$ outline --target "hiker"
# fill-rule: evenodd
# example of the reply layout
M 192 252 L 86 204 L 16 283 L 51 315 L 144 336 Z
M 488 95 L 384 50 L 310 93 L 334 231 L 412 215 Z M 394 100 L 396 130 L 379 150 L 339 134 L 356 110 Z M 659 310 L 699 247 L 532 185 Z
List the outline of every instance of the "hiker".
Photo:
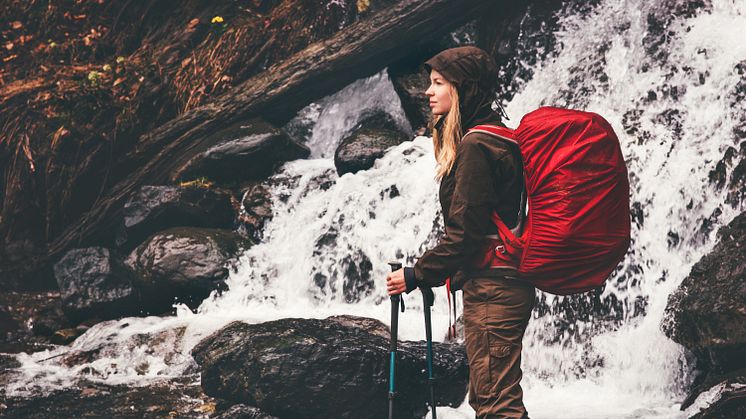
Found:
M 463 289 L 465 342 L 470 372 L 469 402 L 476 412 L 477 418 L 528 418 L 522 399 L 520 362 L 523 336 L 535 302 L 535 287 L 517 278 L 516 268 L 508 266 L 496 266 L 484 269 L 480 259 L 489 253 L 487 236 L 497 235 L 494 224 L 490 220 L 490 214 L 495 210 L 508 227 L 513 228 L 518 224 L 523 186 L 523 169 L 519 150 L 514 146 L 483 133 L 463 134 L 470 128 L 480 124 L 504 126 L 501 112 L 494 111 L 491 106 L 496 97 L 497 68 L 490 56 L 479 48 L 468 46 L 445 50 L 426 61 L 431 83 L 426 92 L 434 118 L 433 123 L 434 151 L 437 163 L 436 178 L 440 183 L 439 198 L 444 219 L 445 233 L 436 246 L 423 254 L 414 266 L 396 270 L 387 276 L 387 291 L 391 295 L 414 291 L 418 286 L 431 287 L 444 285 L 448 277 L 452 289 Z

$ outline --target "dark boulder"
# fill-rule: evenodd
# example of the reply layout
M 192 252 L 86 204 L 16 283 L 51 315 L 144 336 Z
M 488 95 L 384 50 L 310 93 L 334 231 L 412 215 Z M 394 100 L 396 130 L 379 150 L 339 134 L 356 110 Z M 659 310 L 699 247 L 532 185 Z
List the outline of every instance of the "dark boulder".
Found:
M 714 401 L 705 408 L 700 410 L 697 414 L 691 416 L 691 419 L 741 419 L 746 417 L 746 369 L 743 369 L 720 381 L 712 391 L 719 393 Z M 686 400 L 682 407 L 688 406 Z
M 243 404 L 239 404 L 233 406 L 226 411 L 218 415 L 213 417 L 213 419 L 277 419 L 277 418 L 266 413 L 255 407 L 247 406 Z
M 239 217 L 242 226 L 246 231 L 247 235 L 257 242 L 261 240 L 263 236 L 262 232 L 265 224 L 272 219 L 272 201 L 270 192 L 267 186 L 263 184 L 253 184 L 244 191 L 242 202 L 242 208 Z
M 746 251 L 746 213 L 742 213 L 718 233 L 719 241 L 711 252 L 698 261 L 693 267 L 689 275 L 669 298 L 666 310 L 668 319 L 663 325 L 664 332 L 674 340 L 695 353 L 705 370 L 718 373 L 746 367 Z
M 431 135 L 427 128 L 432 116 L 429 104 L 429 100 L 425 93 L 430 84 L 429 75 L 422 65 L 417 65 L 413 66 L 404 60 L 401 64 L 389 67 L 388 72 L 395 90 L 399 96 L 404 112 L 412 127 L 417 135 Z M 424 56 L 423 61 L 428 58 Z
M 121 385 L 113 385 L 84 381 L 80 385 L 29 396 L 19 396 L 5 397 L 0 404 L 0 416 L 8 418 L 39 419 L 62 418 L 107 418 L 148 419 L 178 418 L 205 419 L 215 410 L 215 400 L 202 392 L 200 386 L 194 384 L 194 377 L 181 377 L 176 379 L 164 380 L 143 386 Z M 0 367 L 0 378 L 3 373 Z
M 223 281 L 229 274 L 229 261 L 250 243 L 236 233 L 227 230 L 177 227 L 155 234 L 129 254 L 125 262 L 136 274 L 135 283 L 141 291 L 143 310 L 149 313 L 161 313 L 170 311 L 174 301 L 184 303 L 193 308 L 197 306 L 212 291 L 223 287 Z
M 390 116 L 384 113 L 377 113 L 363 119 L 348 137 L 342 140 L 335 152 L 334 161 L 338 174 L 353 173 L 371 168 L 377 158 L 382 157 L 387 149 L 400 144 L 409 139 L 408 135 L 397 128 L 396 124 Z
M 64 312 L 70 319 L 79 320 L 93 315 L 103 318 L 115 318 L 123 315 L 134 314 L 138 295 L 133 283 L 133 278 L 130 271 L 108 249 L 99 247 L 92 247 L 69 250 L 54 266 L 54 274 L 60 290 Z
M 703 392 L 724 380 L 732 378 L 734 372 L 741 371 L 741 384 L 746 384 L 743 380 L 743 373 L 746 369 L 746 254 L 743 250 L 746 245 L 746 213 L 742 213 L 718 232 L 719 241 L 711 252 L 698 261 L 693 267 L 689 275 L 669 298 L 664 322 L 662 328 L 667 335 L 694 353 L 698 362 L 698 368 L 702 373 L 697 379 L 694 387 L 682 406 L 687 407 Z M 734 401 L 729 399 L 717 409 L 729 409 Z M 703 417 L 732 417 L 713 415 L 703 413 Z M 740 404 L 743 410 L 743 397 Z
M 140 187 L 124 206 L 123 217 L 123 230 L 117 239 L 119 245 L 126 244 L 129 250 L 140 244 L 144 239 L 154 233 L 171 227 L 186 226 L 218 228 L 233 228 L 235 216 L 229 193 L 209 187 L 203 184 L 192 184 L 186 187 L 172 186 L 152 186 L 148 185 Z
M 284 319 L 255 325 L 233 322 L 200 342 L 191 352 L 201 369 L 202 387 L 207 394 L 239 403 L 254 405 L 273 415 L 284 418 L 386 418 L 388 405 L 389 339 L 370 333 L 359 327 L 342 325 L 337 321 L 313 319 Z M 426 413 L 425 402 L 427 395 L 426 350 L 424 342 L 400 341 L 396 365 L 398 411 L 403 413 L 401 417 L 422 417 Z M 436 400 L 439 405 L 459 405 L 463 400 L 467 391 L 468 369 L 463 346 L 434 343 L 434 371 L 436 378 Z
M 171 177 L 172 181 L 188 180 L 203 177 L 222 183 L 234 183 L 246 180 L 263 178 L 271 174 L 276 167 L 285 162 L 300 158 L 305 158 L 310 154 L 310 150 L 305 146 L 291 139 L 287 134 L 260 118 L 254 118 L 247 122 L 235 124 L 219 131 L 205 141 L 209 144 L 215 144 L 208 149 L 192 158 L 174 172 Z

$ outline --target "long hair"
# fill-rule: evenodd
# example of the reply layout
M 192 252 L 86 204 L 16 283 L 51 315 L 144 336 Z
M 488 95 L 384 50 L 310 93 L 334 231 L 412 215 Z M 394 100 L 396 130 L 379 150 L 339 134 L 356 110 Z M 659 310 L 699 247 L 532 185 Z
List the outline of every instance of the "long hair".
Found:
M 458 91 L 453 84 L 448 83 L 449 93 L 451 100 L 451 106 L 449 112 L 445 115 L 439 115 L 434 119 L 433 138 L 435 159 L 437 163 L 436 176 L 436 180 L 440 181 L 444 176 L 448 175 L 451 171 L 455 162 L 457 146 L 463 136 L 461 124 L 461 120 Z M 444 117 L 445 121 L 441 121 Z

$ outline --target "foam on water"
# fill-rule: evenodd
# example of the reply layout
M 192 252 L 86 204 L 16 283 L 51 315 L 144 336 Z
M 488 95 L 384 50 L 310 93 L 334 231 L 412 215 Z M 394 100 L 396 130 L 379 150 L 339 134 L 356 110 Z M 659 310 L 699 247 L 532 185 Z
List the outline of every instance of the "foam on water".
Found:
M 729 95 L 740 79 L 734 67 L 746 58 L 746 45 L 738 35 L 746 23 L 746 7 L 741 1 L 714 0 L 706 10 L 672 22 L 663 57 L 650 49 L 649 15 L 664 16 L 673 2 L 604 1 L 584 16 L 562 15 L 557 39 L 558 51 L 537 65 L 533 76 L 505 109 L 514 119 L 543 104 L 588 109 L 606 117 L 619 135 L 630 174 L 633 201 L 639 208 L 633 224 L 633 244 L 621 268 L 616 271 L 600 299 L 612 296 L 622 304 L 618 320 L 592 319 L 573 323 L 571 331 L 555 327 L 555 315 L 535 313 L 524 340 L 524 400 L 533 418 L 672 418 L 695 413 L 678 411 L 691 370 L 681 349 L 659 331 L 667 298 L 701 256 L 713 247 L 716 230 L 743 209 L 725 205 L 725 193 L 712 186 L 707 176 L 730 146 L 739 147 L 733 131 L 740 120 Z M 361 81 L 301 112 L 301 118 L 316 121 L 308 142 L 314 158 L 287 163 L 272 180 L 274 217 L 265 229 L 265 240 L 244 253 L 228 280 L 229 291 L 206 300 L 195 314 L 181 306 L 176 316 L 121 319 L 96 325 L 68 347 L 18 357 L 22 364 L 16 380 L 4 388 L 13 395 L 68 386 L 83 378 L 111 383 L 141 384 L 196 371 L 189 351 L 201 339 L 232 320 L 259 322 L 287 317 L 320 318 L 339 313 L 373 317 L 388 323 L 389 308 L 384 283 L 388 261 L 397 259 L 409 263 L 438 240 L 439 215 L 431 140 L 422 136 L 393 148 L 369 170 L 338 177 L 330 157 L 338 143 L 355 126 L 364 110 L 380 109 L 404 120 L 390 82 L 383 73 Z M 406 296 L 408 311 L 400 317 L 400 336 L 404 339 L 424 339 L 420 295 Z M 433 318 L 435 339 L 444 337 L 448 321 L 445 292 L 437 289 Z M 440 418 L 471 418 L 474 412 L 465 404 L 457 409 L 439 409 Z M 545 304 L 552 308 L 560 299 L 545 295 Z

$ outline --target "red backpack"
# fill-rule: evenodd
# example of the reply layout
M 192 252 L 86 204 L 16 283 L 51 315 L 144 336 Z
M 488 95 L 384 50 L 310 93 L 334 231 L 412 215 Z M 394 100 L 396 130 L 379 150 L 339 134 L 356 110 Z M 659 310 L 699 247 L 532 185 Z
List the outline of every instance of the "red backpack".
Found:
M 548 107 L 543 107 L 524 116 L 516 130 L 497 126 L 477 125 L 468 132 L 483 132 L 518 145 L 523 160 L 528 209 L 528 214 L 522 234 L 509 230 L 495 211 L 491 216 L 501 238 L 490 249 L 486 259 L 492 267 L 509 266 L 517 268 L 522 278 L 531 282 L 539 289 L 555 294 L 564 295 L 587 291 L 601 286 L 625 255 L 630 241 L 629 181 L 618 139 L 609 123 L 600 116 L 594 113 Z

